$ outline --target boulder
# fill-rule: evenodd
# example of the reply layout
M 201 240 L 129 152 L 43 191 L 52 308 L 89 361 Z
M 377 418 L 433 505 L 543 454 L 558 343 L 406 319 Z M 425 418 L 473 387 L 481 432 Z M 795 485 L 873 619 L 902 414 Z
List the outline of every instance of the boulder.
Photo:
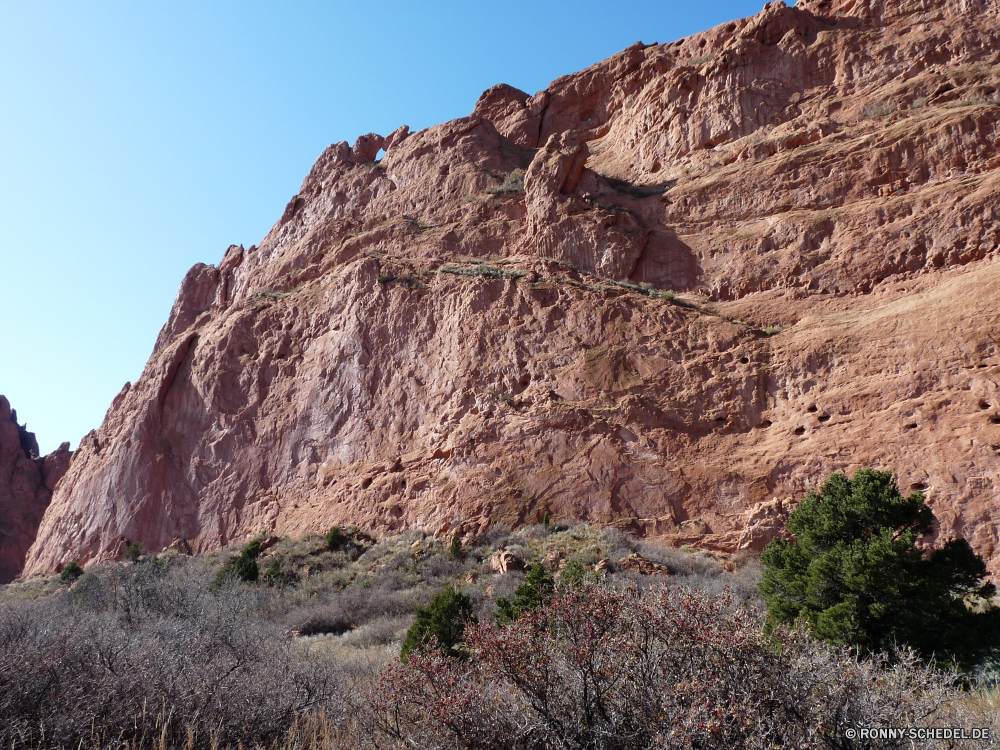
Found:
M 495 574 L 505 575 L 510 572 L 519 571 L 525 569 L 525 564 L 522 559 L 508 550 L 502 549 L 493 554 L 489 560 L 490 568 Z
M 645 575 L 670 575 L 669 568 L 666 566 L 644 558 L 637 554 L 633 553 L 620 559 L 617 564 L 620 569 L 638 573 Z

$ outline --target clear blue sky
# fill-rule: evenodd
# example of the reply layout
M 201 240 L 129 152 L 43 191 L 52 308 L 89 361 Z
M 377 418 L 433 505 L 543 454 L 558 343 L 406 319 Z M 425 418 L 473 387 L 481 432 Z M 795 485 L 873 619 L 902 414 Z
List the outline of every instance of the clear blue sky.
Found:
M 228 244 L 258 244 L 326 145 L 372 131 L 385 134 L 405 123 L 415 130 L 470 113 L 481 91 L 503 81 L 533 94 L 558 76 L 580 70 L 636 42 L 665 42 L 761 10 L 765 0 L 584 2 L 225 2 L 64 2 L 0 0 L 0 389 L 35 434 L 44 453 L 99 426 L 112 399 L 125 382 L 138 379 L 185 271 L 196 262 L 217 263 Z

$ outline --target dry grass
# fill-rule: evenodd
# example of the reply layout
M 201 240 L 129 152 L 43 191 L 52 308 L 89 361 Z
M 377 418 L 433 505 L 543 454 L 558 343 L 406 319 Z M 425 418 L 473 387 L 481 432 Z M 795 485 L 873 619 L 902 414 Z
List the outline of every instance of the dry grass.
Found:
M 258 560 L 262 572 L 276 563 L 282 574 L 255 585 L 236 583 L 217 591 L 210 588 L 217 570 L 239 553 L 237 546 L 198 559 L 169 554 L 137 563 L 94 566 L 71 588 L 59 584 L 57 575 L 0 587 L 0 713 L 7 719 L 0 727 L 0 746 L 32 748 L 271 748 L 275 750 L 374 746 L 369 705 L 383 670 L 395 661 L 416 607 L 427 603 L 448 583 L 471 595 L 480 623 L 492 622 L 496 597 L 512 598 L 525 573 L 493 574 L 488 560 L 500 547 L 516 553 L 529 565 L 552 556 L 592 567 L 605 558 L 611 570 L 602 583 L 614 590 L 694 587 L 711 596 L 727 595 L 740 606 L 759 610 L 762 604 L 756 590 L 761 568 L 754 558 L 737 559 L 736 573 L 727 572 L 719 559 L 703 553 L 675 549 L 655 540 L 639 540 L 618 530 L 556 521 L 549 526 L 491 529 L 457 561 L 448 556 L 449 541 L 414 530 L 377 539 L 347 530 L 349 543 L 332 552 L 319 534 L 279 541 Z M 617 569 L 616 561 L 634 552 L 670 568 L 670 577 L 648 577 Z M 975 710 L 996 709 L 994 692 L 970 696 Z

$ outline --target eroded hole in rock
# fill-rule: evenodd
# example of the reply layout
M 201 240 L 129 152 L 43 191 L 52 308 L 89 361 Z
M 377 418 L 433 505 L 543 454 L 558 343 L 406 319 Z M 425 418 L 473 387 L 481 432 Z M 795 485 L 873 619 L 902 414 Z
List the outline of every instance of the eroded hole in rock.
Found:
M 750 360 L 749 357 L 744 356 L 739 361 L 743 364 L 749 364 Z
M 916 429 L 918 425 L 914 422 L 910 423 L 908 423 L 904 425 L 904 429 L 909 430 Z
M 772 422 L 769 420 L 764 420 L 760 425 L 761 430 L 762 429 L 766 429 L 772 426 Z
M 913 491 L 917 491 L 921 492 L 925 491 L 928 487 L 924 482 L 918 482 L 910 484 L 910 489 Z
M 824 423 L 830 420 L 831 416 L 827 414 L 826 414 L 819 416 L 818 420 L 820 421 L 818 422 Z
M 996 424 L 1000 424 L 1000 415 L 994 415 L 990 416 L 990 419 L 991 423 Z
M 716 424 L 717 423 L 724 424 L 727 420 L 728 419 L 724 416 L 720 416 L 715 419 Z
M 806 428 L 801 426 L 794 430 L 794 434 L 797 435 L 802 435 L 806 432 Z
M 370 478 L 366 478 L 361 484 L 361 489 L 366 489 L 370 487 L 374 479 Z
M 375 160 L 377 162 L 381 160 L 385 155 L 385 153 L 384 149 L 379 149 L 379 150 L 376 155 Z
M 979 408 L 984 410 L 990 408 L 991 404 L 987 401 L 983 399 L 979 399 L 978 404 Z
M 806 410 L 810 413 L 814 413 L 818 411 L 818 407 L 816 405 L 812 405 Z

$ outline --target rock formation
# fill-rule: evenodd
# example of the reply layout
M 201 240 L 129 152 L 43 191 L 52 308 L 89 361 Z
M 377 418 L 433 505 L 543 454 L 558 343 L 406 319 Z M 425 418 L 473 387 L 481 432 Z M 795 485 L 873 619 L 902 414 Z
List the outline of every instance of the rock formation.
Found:
M 10 583 L 21 572 L 27 551 L 34 540 L 43 516 L 58 482 L 68 469 L 71 455 L 68 443 L 64 443 L 54 452 L 44 457 L 38 457 L 39 449 L 34 434 L 18 423 L 16 411 L 12 410 L 7 399 L 0 394 L 0 584 Z
M 218 267 L 197 265 L 187 275 L 142 376 L 116 397 L 101 427 L 84 439 L 28 556 L 27 573 L 45 572 L 66 561 L 113 558 L 123 536 L 156 551 L 181 538 L 199 553 L 259 532 L 298 533 L 341 523 L 383 528 L 455 526 L 465 530 L 565 516 L 588 519 L 711 549 L 759 548 L 775 534 L 796 499 L 831 473 L 873 466 L 895 470 L 903 491 L 923 490 L 940 520 L 940 535 L 963 535 L 1000 571 L 1000 336 L 994 302 L 1000 294 L 1000 151 L 1000 1 L 991 0 L 806 0 L 793 7 L 771 1 L 760 13 L 669 44 L 640 44 L 531 96 L 508 85 L 490 88 L 467 117 L 414 133 L 370 134 L 326 149 L 259 248 L 230 247 Z

